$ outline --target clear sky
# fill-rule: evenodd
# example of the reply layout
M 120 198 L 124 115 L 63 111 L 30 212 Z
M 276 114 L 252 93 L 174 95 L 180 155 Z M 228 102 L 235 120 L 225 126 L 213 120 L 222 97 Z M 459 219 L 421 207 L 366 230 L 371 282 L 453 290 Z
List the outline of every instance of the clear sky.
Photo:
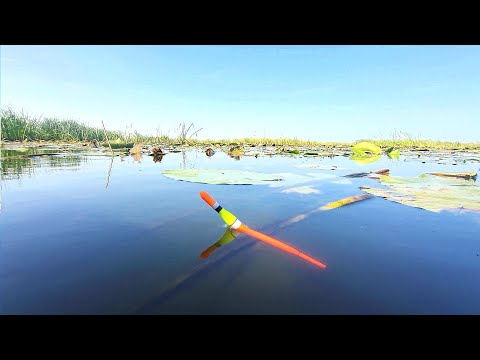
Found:
M 271 137 L 296 137 L 301 139 L 325 141 L 350 141 L 363 138 L 390 139 L 394 131 L 404 131 L 415 138 L 463 141 L 480 141 L 480 46 L 219 46 L 98 46 L 1 46 L 0 106 L 4 109 L 9 106 L 35 116 L 73 118 L 94 126 L 100 126 L 103 119 L 108 129 L 123 131 L 128 124 L 143 134 L 163 133 L 173 136 L 180 122 L 193 123 L 199 129 L 198 138 Z

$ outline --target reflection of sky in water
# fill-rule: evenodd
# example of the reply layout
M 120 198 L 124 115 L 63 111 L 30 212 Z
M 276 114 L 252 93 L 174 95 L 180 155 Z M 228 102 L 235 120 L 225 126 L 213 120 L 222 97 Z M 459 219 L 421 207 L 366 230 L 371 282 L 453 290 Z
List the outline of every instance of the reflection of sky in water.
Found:
M 0 213 L 0 313 L 133 313 L 146 304 L 153 304 L 149 311 L 159 313 L 314 313 L 480 313 L 480 290 L 477 284 L 480 273 L 479 214 L 432 213 L 375 198 L 329 211 L 314 213 L 306 219 L 281 229 L 278 225 L 296 216 L 342 198 L 360 194 L 359 186 L 378 186 L 377 180 L 366 178 L 342 178 L 341 175 L 388 168 L 392 176 L 414 176 L 431 171 L 455 172 L 478 171 L 479 163 L 421 162 L 422 158 L 393 160 L 383 156 L 377 162 L 360 165 L 344 157 L 327 158 L 303 157 L 242 157 L 237 161 L 218 151 L 211 158 L 200 152 L 168 153 L 159 163 L 144 155 L 141 160 L 99 157 L 42 157 L 15 163 L 2 161 L 2 209 Z M 299 175 L 328 174 L 309 183 L 285 184 L 281 187 L 212 185 L 174 181 L 161 175 L 164 169 L 233 169 Z M 326 263 L 329 268 L 321 270 L 279 250 L 241 235 L 231 242 L 220 247 L 204 261 L 198 255 L 219 239 L 226 230 L 222 221 L 199 197 L 200 190 L 207 191 L 224 206 L 250 227 L 269 234 Z M 318 193 L 283 192 L 296 187 L 315 189 Z M 314 164 L 337 167 L 337 171 L 298 166 Z

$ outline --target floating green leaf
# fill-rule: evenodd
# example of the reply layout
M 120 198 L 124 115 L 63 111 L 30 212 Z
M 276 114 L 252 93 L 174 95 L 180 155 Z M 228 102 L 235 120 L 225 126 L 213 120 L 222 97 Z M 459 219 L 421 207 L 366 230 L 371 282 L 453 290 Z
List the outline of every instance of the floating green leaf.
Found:
M 400 153 L 400 151 L 398 149 L 394 150 L 392 149 L 394 148 L 389 148 L 386 152 L 388 157 L 395 159 L 399 159 Z M 389 150 L 391 149 L 393 150 Z
M 220 184 L 243 185 L 264 184 L 268 184 L 274 181 L 281 181 L 284 179 L 277 175 L 238 170 L 222 170 L 210 169 L 206 170 L 188 169 L 181 169 L 177 170 L 167 170 L 163 171 L 163 175 L 171 179 L 183 181 L 210 184 Z
M 460 182 L 454 179 L 431 177 L 424 174 L 415 178 L 403 177 L 381 176 L 379 179 L 382 184 L 387 185 L 390 189 L 379 189 L 367 187 L 361 187 L 361 189 L 371 194 L 382 197 L 388 200 L 414 207 L 416 207 L 435 212 L 439 212 L 443 210 L 451 210 L 462 209 L 476 211 L 480 211 L 480 186 L 472 181 L 465 182 L 465 181 Z
M 381 148 L 374 144 L 369 142 L 360 142 L 353 146 L 351 149 L 355 154 L 363 156 L 370 154 L 377 155 L 381 153 Z
M 167 170 L 163 171 L 163 175 L 171 179 L 183 181 L 210 184 L 248 185 L 267 185 L 271 187 L 285 187 L 315 181 L 319 181 L 337 178 L 337 176 L 323 173 L 308 173 L 307 176 L 293 173 L 282 173 L 270 174 L 239 170 L 231 170 L 211 169 L 207 170 L 201 169 L 181 169 L 177 170 Z
M 295 150 L 285 150 L 286 153 L 297 154 L 299 154 L 300 153 L 298 149 L 293 149 Z

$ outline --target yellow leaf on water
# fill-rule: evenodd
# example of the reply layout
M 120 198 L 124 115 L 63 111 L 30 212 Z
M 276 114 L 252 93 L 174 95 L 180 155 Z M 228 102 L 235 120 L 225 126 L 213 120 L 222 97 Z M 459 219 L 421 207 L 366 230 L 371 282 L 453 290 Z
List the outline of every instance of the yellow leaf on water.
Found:
M 328 210 L 336 208 L 350 204 L 356 202 L 367 199 L 371 197 L 374 197 L 370 194 L 362 194 L 364 195 L 359 195 L 350 197 L 333 202 L 330 203 L 325 205 L 320 208 L 322 210 Z
M 366 154 L 370 154 L 377 155 L 381 153 L 381 148 L 374 144 L 370 142 L 364 142 L 366 141 L 355 144 L 351 149 L 356 154 L 364 156 Z
M 359 195 L 350 197 L 330 203 L 326 205 L 305 213 L 296 216 L 280 224 L 280 227 L 284 227 L 300 221 L 304 220 L 308 217 L 318 212 L 332 209 L 353 203 L 359 201 L 369 198 L 373 197 L 372 195 L 368 194 Z

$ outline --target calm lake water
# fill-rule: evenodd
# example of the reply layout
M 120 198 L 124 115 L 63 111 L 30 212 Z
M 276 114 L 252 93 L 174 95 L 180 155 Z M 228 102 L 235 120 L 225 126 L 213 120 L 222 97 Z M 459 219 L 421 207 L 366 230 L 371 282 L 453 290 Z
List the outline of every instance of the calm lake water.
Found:
M 392 202 L 376 197 L 336 209 L 315 213 L 303 220 L 286 227 L 279 226 L 284 221 L 335 200 L 363 193 L 358 186 L 382 187 L 376 179 L 339 177 L 347 174 L 388 168 L 392 176 L 416 176 L 429 171 L 479 171 L 480 162 L 445 159 L 441 165 L 426 156 L 395 159 L 385 157 L 373 163 L 362 165 L 345 157 L 324 158 L 275 156 L 231 158 L 219 152 L 209 159 L 201 150 L 167 154 L 159 163 L 147 156 L 136 162 L 132 157 L 70 156 L 52 156 L 27 159 L 2 159 L 0 226 L 0 314 L 480 314 L 480 212 L 432 212 Z M 251 185 L 210 185 L 171 180 L 161 174 L 164 169 L 236 169 L 269 173 L 318 174 L 313 183 L 281 186 Z M 323 270 L 287 253 L 244 235 L 217 249 L 204 261 L 199 254 L 218 240 L 226 229 L 222 219 L 198 196 L 201 190 L 207 191 L 223 206 L 252 228 L 269 234 L 327 264 L 327 269 Z M 304 194 L 283 191 L 289 187 L 310 185 L 318 193 Z M 338 170 L 324 170 L 300 167 L 306 164 L 336 165 Z

